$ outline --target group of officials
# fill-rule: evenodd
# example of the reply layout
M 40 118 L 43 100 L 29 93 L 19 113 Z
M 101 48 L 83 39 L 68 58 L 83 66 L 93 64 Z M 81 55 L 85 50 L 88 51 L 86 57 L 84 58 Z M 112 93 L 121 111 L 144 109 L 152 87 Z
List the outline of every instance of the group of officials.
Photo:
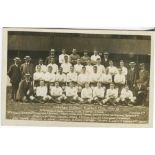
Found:
M 75 48 L 72 50 L 72 54 L 68 55 L 65 49 L 62 49 L 62 54 L 59 55 L 58 59 L 59 63 L 56 64 L 56 54 L 54 49 L 51 49 L 49 55 L 45 61 L 40 58 L 37 65 L 35 67 L 31 62 L 31 56 L 25 56 L 24 60 L 26 61 L 21 65 L 21 60 L 18 56 L 14 58 L 14 63 L 9 67 L 8 74 L 10 81 L 12 85 L 12 95 L 11 93 L 12 100 L 24 102 L 45 103 L 47 102 L 52 103 L 88 103 L 97 104 L 104 105 L 102 104 L 114 105 L 118 104 L 125 105 L 145 105 L 148 93 L 149 83 L 149 71 L 146 70 L 144 63 L 137 64 L 134 62 L 130 62 L 128 68 L 123 64 L 125 64 L 123 60 L 120 59 L 119 66 L 115 66 L 112 60 L 109 59 L 109 53 L 105 51 L 102 58 L 99 54 L 95 49 L 91 58 L 88 54 L 88 51 L 84 51 L 83 56 L 80 57 Z

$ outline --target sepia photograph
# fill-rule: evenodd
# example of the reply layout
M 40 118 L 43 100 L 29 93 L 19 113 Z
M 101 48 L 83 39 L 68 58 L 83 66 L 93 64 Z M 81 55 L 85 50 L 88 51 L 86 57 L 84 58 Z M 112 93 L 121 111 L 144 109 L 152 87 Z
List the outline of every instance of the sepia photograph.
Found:
M 153 70 L 151 70 L 153 66 L 153 31 L 104 30 L 98 29 L 57 29 L 25 28 L 3 28 L 3 65 L 2 94 L 2 121 L 4 125 L 23 125 L 58 126 L 75 126 L 120 127 L 152 127 L 152 118 L 153 90 Z

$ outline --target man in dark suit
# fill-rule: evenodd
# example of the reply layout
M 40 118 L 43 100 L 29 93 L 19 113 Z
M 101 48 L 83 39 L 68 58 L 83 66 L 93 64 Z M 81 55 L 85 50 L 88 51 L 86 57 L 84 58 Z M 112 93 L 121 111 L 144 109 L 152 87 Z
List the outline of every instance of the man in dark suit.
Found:
M 11 85 L 12 83 L 12 91 L 11 96 L 12 100 L 16 100 L 16 95 L 19 84 L 20 80 L 21 82 L 21 77 L 20 66 L 19 65 L 21 60 L 19 59 L 21 58 L 15 57 L 14 60 L 14 64 L 12 64 L 9 68 L 8 73 L 7 73 L 10 79 Z
M 50 63 L 51 59 L 51 58 L 55 58 L 55 49 L 51 49 L 49 53 L 49 56 L 47 58 L 46 56 L 45 65 L 48 65 Z
M 104 66 L 104 67 L 108 67 L 109 65 L 109 53 L 108 52 L 104 52 L 104 53 L 103 57 L 102 62 Z
M 134 62 L 130 62 L 129 65 L 130 67 L 128 71 L 127 78 L 127 83 L 131 91 L 132 89 L 133 91 L 134 86 L 135 88 L 137 77 L 137 71 L 135 65 L 136 67 L 136 63 Z
M 21 66 L 21 70 L 22 78 L 24 78 L 24 75 L 28 73 L 31 75 L 32 78 L 34 71 L 34 66 L 31 62 L 31 57 L 29 56 L 25 56 L 24 60 L 25 58 L 25 64 L 24 62 Z
M 143 82 L 142 83 L 146 88 L 149 84 L 149 73 L 145 68 L 145 64 L 144 63 L 140 63 L 140 70 L 138 76 L 139 74 L 139 80 Z
M 145 105 L 146 104 L 145 101 L 146 103 L 147 90 L 145 86 L 143 84 L 141 80 L 137 80 L 136 83 L 137 83 L 135 88 L 134 89 L 134 96 L 136 96 L 136 105 Z
M 30 79 L 31 75 L 30 77 L 30 74 L 26 73 L 24 77 L 26 78 L 20 82 L 19 87 L 17 93 L 17 97 L 16 97 L 18 101 L 21 101 L 26 102 L 30 100 L 33 94 L 33 88 L 32 81 Z

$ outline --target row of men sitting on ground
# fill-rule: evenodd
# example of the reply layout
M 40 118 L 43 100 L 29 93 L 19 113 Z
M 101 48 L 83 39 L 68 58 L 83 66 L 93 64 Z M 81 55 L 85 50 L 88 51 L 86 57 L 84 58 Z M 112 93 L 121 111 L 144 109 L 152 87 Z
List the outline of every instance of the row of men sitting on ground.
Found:
M 17 100 L 20 101 L 26 102 L 41 103 L 48 103 L 46 102 L 53 103 L 90 103 L 104 105 L 104 104 L 113 105 L 143 105 L 145 104 L 146 94 L 146 90 L 142 84 L 141 80 L 137 80 L 137 84 L 133 92 L 129 89 L 128 85 L 126 85 L 122 88 L 120 92 L 119 93 L 119 88 L 115 87 L 115 86 L 114 82 L 109 84 L 109 88 L 103 87 L 101 82 L 97 82 L 97 84 L 95 87 L 91 87 L 89 82 L 85 82 L 83 87 L 80 90 L 79 88 L 73 81 L 69 82 L 67 86 L 61 86 L 60 82 L 49 83 L 51 84 L 45 82 L 44 80 L 40 80 L 38 86 L 33 87 L 32 80 L 31 82 L 30 74 L 25 74 L 25 80 L 22 80 L 22 81 L 19 86 L 17 93 Z

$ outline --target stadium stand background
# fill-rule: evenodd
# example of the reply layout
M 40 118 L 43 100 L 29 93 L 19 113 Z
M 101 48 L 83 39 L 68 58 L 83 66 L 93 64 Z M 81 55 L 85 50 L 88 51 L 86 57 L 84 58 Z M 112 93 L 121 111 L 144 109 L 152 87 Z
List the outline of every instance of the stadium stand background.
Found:
M 72 48 L 76 48 L 79 55 L 82 56 L 84 50 L 88 50 L 90 57 L 93 53 L 94 48 L 99 51 L 102 56 L 104 51 L 110 52 L 110 57 L 114 62 L 118 66 L 119 60 L 123 59 L 126 63 L 126 67 L 129 61 L 135 61 L 138 65 L 138 63 L 142 62 L 146 63 L 147 70 L 150 68 L 150 59 L 151 43 L 151 39 L 149 36 L 131 35 L 112 35 L 94 34 L 64 33 L 60 33 L 38 32 L 24 32 L 10 31 L 8 34 L 8 66 L 13 63 L 12 59 L 16 56 L 20 57 L 23 61 L 24 56 L 30 55 L 32 59 L 32 63 L 37 64 L 38 58 L 42 58 L 45 59 L 49 54 L 49 49 L 54 48 L 56 52 L 56 58 L 57 58 L 56 62 L 58 62 L 58 55 L 61 54 L 61 48 L 65 48 L 68 54 L 71 54 Z

